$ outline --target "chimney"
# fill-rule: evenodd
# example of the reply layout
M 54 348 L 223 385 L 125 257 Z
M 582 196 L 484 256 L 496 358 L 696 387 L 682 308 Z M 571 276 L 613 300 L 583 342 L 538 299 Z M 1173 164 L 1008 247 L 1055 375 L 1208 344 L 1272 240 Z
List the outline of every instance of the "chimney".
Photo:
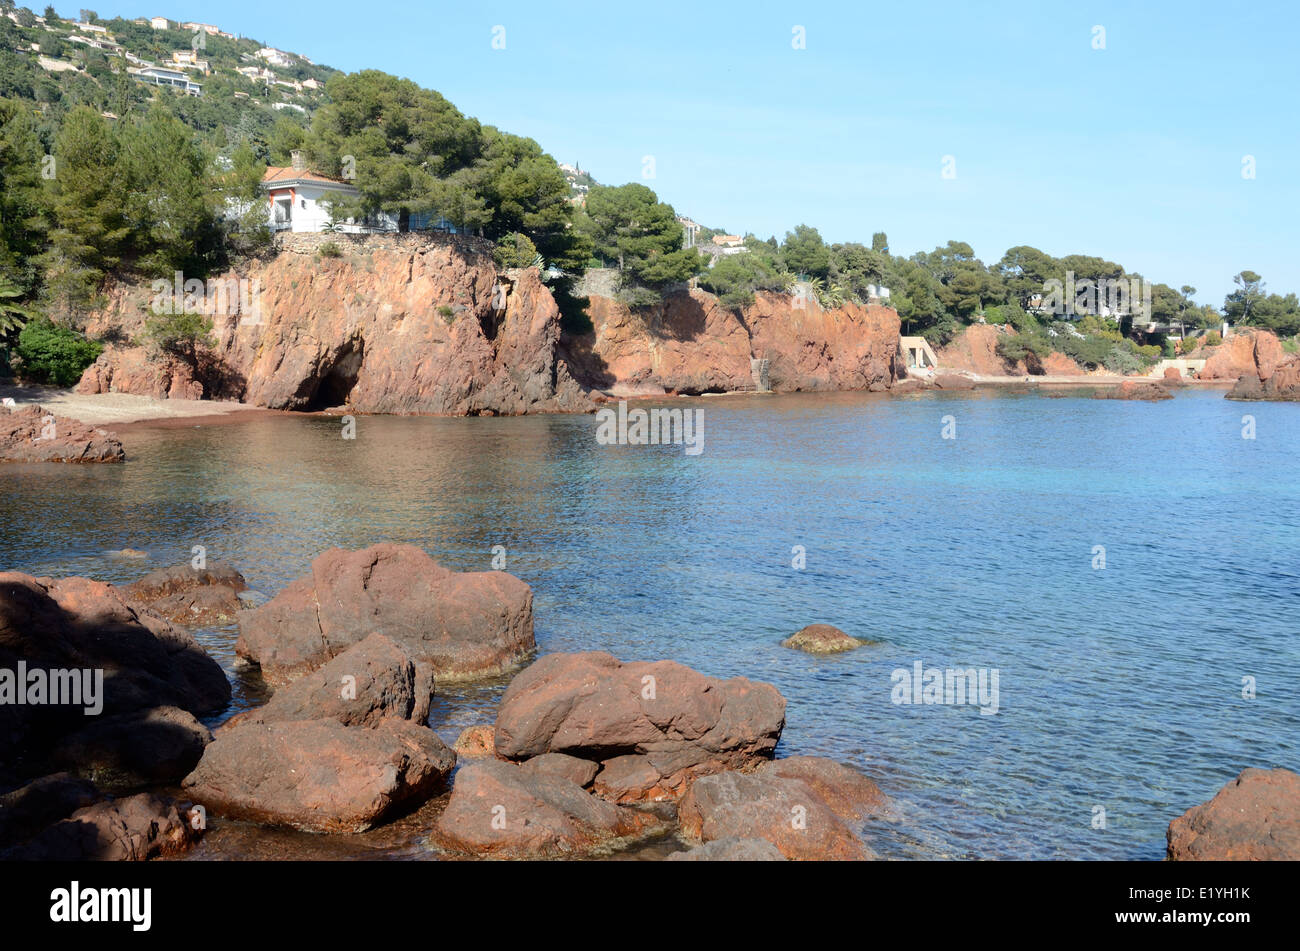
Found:
M 306 170 L 306 166 L 302 150 L 295 149 L 291 151 L 291 164 L 293 169 L 300 172 Z

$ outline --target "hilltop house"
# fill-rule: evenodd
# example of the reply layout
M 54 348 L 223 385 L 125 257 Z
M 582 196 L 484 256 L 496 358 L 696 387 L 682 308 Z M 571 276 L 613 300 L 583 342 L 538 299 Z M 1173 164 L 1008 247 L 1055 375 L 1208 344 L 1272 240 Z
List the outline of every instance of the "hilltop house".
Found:
M 257 57 L 265 61 L 270 65 L 285 68 L 293 65 L 293 59 L 289 54 L 274 48 L 262 48 L 256 53 Z
M 165 30 L 169 29 L 169 20 L 165 17 L 152 17 L 149 21 L 149 25 L 155 30 Z
M 196 50 L 190 49 L 173 51 L 172 56 L 173 65 L 183 68 L 196 68 L 205 74 L 209 73 L 209 64 L 207 60 L 200 59 Z
M 168 86 L 180 88 L 190 95 L 202 96 L 202 85 L 192 80 L 181 70 L 155 66 L 148 66 L 141 68 L 134 68 L 128 67 L 128 72 L 138 81 L 157 86 Z
M 359 192 L 353 184 L 309 171 L 301 151 L 293 150 L 291 166 L 283 167 L 271 166 L 265 171 L 262 183 L 268 194 L 268 224 L 273 231 L 290 231 L 296 233 L 315 233 L 329 230 L 357 234 L 396 232 L 401 229 L 397 216 L 382 211 L 360 222 L 352 218 L 334 222 L 329 207 L 329 201 L 356 196 Z M 456 233 L 457 229 L 445 218 L 433 219 L 428 213 L 410 216 L 408 230 L 438 230 Z

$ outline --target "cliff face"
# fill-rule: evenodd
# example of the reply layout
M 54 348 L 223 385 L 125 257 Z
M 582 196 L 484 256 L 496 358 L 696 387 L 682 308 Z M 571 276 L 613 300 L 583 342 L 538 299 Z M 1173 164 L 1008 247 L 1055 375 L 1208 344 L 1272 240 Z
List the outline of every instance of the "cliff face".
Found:
M 1277 336 L 1269 331 L 1238 331 L 1209 353 L 1205 365 L 1198 375 L 1201 380 L 1237 380 L 1244 376 L 1267 381 L 1285 357 Z
M 993 324 L 969 324 L 945 346 L 939 349 L 936 355 L 942 368 L 973 373 L 983 376 L 1025 376 L 1031 372 L 1023 360 L 1010 363 L 997 352 L 997 345 L 1005 332 L 1014 335 L 1014 330 Z M 1058 351 L 1053 351 L 1040 361 L 1043 374 L 1055 376 L 1080 376 L 1086 372 L 1068 356 Z
M 800 309 L 790 295 L 762 293 L 739 313 L 722 306 L 714 296 L 698 289 L 669 295 L 660 307 L 631 309 L 614 299 L 592 295 L 588 309 L 594 331 L 566 340 L 568 358 L 576 376 L 586 384 L 622 396 L 670 390 L 686 394 L 755 389 L 750 359 L 768 359 L 770 388 L 778 392 L 821 390 L 883 390 L 904 374 L 898 350 L 899 317 L 890 307 L 849 305 L 826 311 L 813 300 Z
M 231 279 L 247 282 L 224 303 L 209 291 L 204 308 L 215 320 L 216 353 L 202 360 L 197 375 L 177 361 L 149 361 L 140 348 L 112 347 L 86 373 L 79 387 L 82 392 L 130 391 L 147 395 L 230 398 L 272 408 L 305 410 L 347 405 L 361 412 L 470 415 L 589 410 L 591 403 L 559 357 L 560 314 L 550 293 L 531 269 L 499 278 L 490 255 L 457 242 L 410 236 L 361 244 L 336 235 L 341 257 L 319 256 L 311 243 L 287 249 L 233 272 L 212 277 L 209 288 Z M 116 328 L 128 335 L 139 333 L 149 313 L 153 289 L 122 286 L 110 292 L 107 305 L 87 327 L 92 336 Z
M 740 313 L 725 308 L 710 294 L 697 290 L 670 295 L 661 306 L 633 311 L 608 297 L 589 298 L 594 332 L 561 342 L 560 313 L 550 291 L 531 268 L 499 276 L 487 250 L 465 239 L 409 235 L 354 240 L 346 236 L 290 236 L 282 250 L 209 280 L 201 309 L 212 317 L 217 346 L 193 368 L 174 358 L 160 359 L 124 341 L 139 338 L 157 295 L 151 286 L 117 285 L 86 327 L 91 336 L 118 338 L 83 376 L 81 393 L 124 392 L 158 397 L 235 399 L 272 409 L 313 410 L 345 406 L 360 412 L 465 415 L 587 411 L 593 407 L 588 388 L 622 395 L 753 390 L 752 358 L 767 358 L 769 386 L 775 391 L 882 390 L 904 374 L 898 351 L 899 317 L 890 307 L 848 305 L 827 311 L 811 300 L 803 308 L 788 294 L 762 294 Z M 342 248 L 341 257 L 318 254 L 326 240 Z

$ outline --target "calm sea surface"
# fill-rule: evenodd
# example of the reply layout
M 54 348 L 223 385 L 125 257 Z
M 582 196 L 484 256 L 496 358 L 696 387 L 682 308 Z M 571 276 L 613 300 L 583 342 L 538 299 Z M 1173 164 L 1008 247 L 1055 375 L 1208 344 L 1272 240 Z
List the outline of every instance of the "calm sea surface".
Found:
M 774 683 L 790 701 L 780 753 L 828 755 L 865 769 L 897 803 L 899 817 L 870 831 L 872 846 L 885 857 L 1159 859 L 1168 820 L 1207 798 L 1245 766 L 1300 768 L 1300 405 L 1233 403 L 1216 393 L 1187 393 L 1159 404 L 987 393 L 895 397 L 859 394 L 722 397 L 672 403 L 704 408 L 704 453 L 690 457 L 679 447 L 599 446 L 592 416 L 462 419 L 359 417 L 355 442 L 341 439 L 337 418 L 263 417 L 243 423 L 130 431 L 125 466 L 0 467 L 0 567 L 44 575 L 77 574 L 118 582 L 188 558 L 194 544 L 243 570 L 259 600 L 271 597 L 326 547 L 358 548 L 383 540 L 414 543 L 456 570 L 486 570 L 496 544 L 507 548 L 508 569 L 534 586 L 537 636 L 542 651 L 606 650 L 623 659 L 672 658 L 715 676 L 744 675 Z M 891 673 L 920 661 L 927 667 L 997 669 L 1000 709 L 986 717 L 975 706 L 894 704 Z M 505 682 L 440 689 L 430 724 L 450 743 L 464 726 L 489 721 Z M 816 659 L 778 646 L 794 630 L 819 620 L 880 644 Z M 233 674 L 234 627 L 198 632 L 203 644 L 232 672 L 236 710 L 260 701 L 258 688 Z M 124 547 L 148 551 L 145 563 L 110 557 Z M 1242 439 L 1244 414 L 1255 416 L 1256 439 Z M 1242 698 L 1245 677 L 1255 678 L 1257 698 Z M 957 438 L 940 438 L 950 414 Z M 791 567 L 801 545 L 807 567 Z

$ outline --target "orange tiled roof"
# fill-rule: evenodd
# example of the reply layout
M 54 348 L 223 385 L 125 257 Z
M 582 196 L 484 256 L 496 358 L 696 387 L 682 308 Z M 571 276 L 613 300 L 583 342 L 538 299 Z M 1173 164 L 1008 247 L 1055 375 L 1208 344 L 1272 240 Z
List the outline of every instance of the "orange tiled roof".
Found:
M 330 184 L 351 184 L 341 180 L 328 177 L 306 170 L 296 170 L 292 166 L 286 167 L 269 166 L 264 174 L 262 181 L 266 183 L 281 181 L 312 181 Z

